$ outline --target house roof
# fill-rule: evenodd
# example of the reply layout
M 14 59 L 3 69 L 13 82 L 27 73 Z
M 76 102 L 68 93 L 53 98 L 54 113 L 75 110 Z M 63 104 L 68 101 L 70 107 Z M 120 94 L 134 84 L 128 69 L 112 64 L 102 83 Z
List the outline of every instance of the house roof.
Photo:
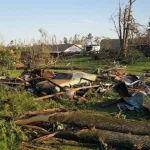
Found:
M 59 53 L 63 52 L 74 45 L 75 46 L 81 49 L 81 48 L 73 44 L 59 44 L 57 45 L 50 45 L 51 54 L 52 53 Z

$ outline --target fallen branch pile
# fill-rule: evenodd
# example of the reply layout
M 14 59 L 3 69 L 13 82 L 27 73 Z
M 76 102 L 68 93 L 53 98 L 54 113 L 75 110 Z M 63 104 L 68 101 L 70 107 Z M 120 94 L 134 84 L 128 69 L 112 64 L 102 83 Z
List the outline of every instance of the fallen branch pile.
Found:
M 43 136 L 40 135 L 37 139 L 33 139 L 33 142 L 44 142 L 48 140 L 53 137 L 57 138 L 61 138 L 67 140 L 73 140 L 78 142 L 87 143 L 97 144 L 108 145 L 123 147 L 130 148 L 137 147 L 141 147 L 141 149 L 150 149 L 150 122 L 146 121 L 136 121 L 119 119 L 95 114 L 87 113 L 76 111 L 67 111 L 66 109 L 62 109 L 56 110 L 52 109 L 54 110 L 49 110 L 41 112 L 29 113 L 22 116 L 13 122 L 17 125 L 23 125 L 23 126 L 44 132 Z M 60 130 L 56 130 L 56 132 L 51 132 L 45 130 L 47 129 L 43 129 L 40 127 L 35 128 L 37 127 L 35 126 L 43 126 L 47 124 L 53 124 L 57 123 L 58 122 L 64 125 L 64 129 L 63 127 L 61 131 Z
M 103 145 L 107 146 L 107 144 L 109 145 L 120 147 L 129 148 L 133 149 L 132 148 L 134 147 L 138 149 L 140 147 L 142 149 L 150 149 L 150 136 L 140 136 L 128 134 L 121 133 L 110 131 L 100 130 L 95 129 L 91 130 L 85 130 L 77 132 L 67 132 L 63 131 L 59 133 L 56 134 L 55 137 L 61 138 L 69 140 L 74 140 L 80 142 L 78 141 L 85 143 L 83 142 L 90 143 L 94 143 L 99 145 L 103 144 Z M 106 144 L 104 143 L 108 143 Z

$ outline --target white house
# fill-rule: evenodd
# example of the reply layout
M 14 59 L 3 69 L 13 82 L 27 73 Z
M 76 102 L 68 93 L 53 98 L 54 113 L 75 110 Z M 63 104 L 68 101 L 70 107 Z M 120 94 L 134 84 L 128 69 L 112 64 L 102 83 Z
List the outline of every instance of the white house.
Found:
M 58 45 L 54 45 L 50 46 L 50 53 L 54 54 L 67 53 L 81 53 L 82 52 L 82 48 L 76 45 L 72 44 L 60 44 Z

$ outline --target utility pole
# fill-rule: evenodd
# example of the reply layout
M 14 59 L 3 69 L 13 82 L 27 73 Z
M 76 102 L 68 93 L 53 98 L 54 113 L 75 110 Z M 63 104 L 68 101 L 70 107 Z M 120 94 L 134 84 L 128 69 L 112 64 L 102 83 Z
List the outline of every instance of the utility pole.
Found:
M 150 35 L 150 22 L 148 22 L 148 28 L 147 33 L 148 31 L 148 38 Z M 150 19 L 150 18 L 149 17 L 149 19 Z
M 150 47 L 150 42 L 149 44 L 150 39 L 149 41 L 150 37 L 150 22 L 148 22 L 147 37 L 147 41 L 149 49 Z M 150 52 L 149 50 L 149 54 L 150 56 Z M 150 19 L 150 18 L 149 17 L 149 19 Z

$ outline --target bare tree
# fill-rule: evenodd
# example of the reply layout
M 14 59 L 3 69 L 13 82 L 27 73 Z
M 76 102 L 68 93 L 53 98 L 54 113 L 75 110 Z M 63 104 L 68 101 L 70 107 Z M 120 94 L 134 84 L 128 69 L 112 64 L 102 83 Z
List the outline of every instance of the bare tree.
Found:
M 75 34 L 73 40 L 73 44 L 81 44 L 80 35 L 79 34 Z
M 63 39 L 64 40 L 64 44 L 68 44 L 68 40 L 65 36 Z
M 92 44 L 93 38 L 93 36 L 90 32 L 87 36 L 88 41 L 91 45 Z
M 111 18 L 114 24 L 115 30 L 117 32 L 120 42 L 120 58 L 127 57 L 128 53 L 128 42 L 130 38 L 133 38 L 134 33 L 136 30 L 136 25 L 135 20 L 132 15 L 132 9 L 133 3 L 137 0 L 129 0 L 128 4 L 126 5 L 124 9 L 122 7 L 120 3 L 120 0 L 119 1 L 119 10 L 117 14 L 111 16 Z
M 40 28 L 39 31 L 42 37 L 43 42 L 45 42 L 47 41 L 47 36 L 48 36 L 46 31 L 43 30 L 45 29 Z M 46 44 L 47 43 L 45 43 L 45 44 Z
M 85 48 L 88 43 L 88 40 L 86 36 L 82 36 L 81 41 L 82 46 Z
M 69 43 L 70 44 L 74 43 L 73 42 L 72 36 L 71 38 L 70 36 Z
M 101 39 L 102 38 L 97 36 L 95 37 L 94 38 L 94 42 L 98 45 L 100 45 Z

